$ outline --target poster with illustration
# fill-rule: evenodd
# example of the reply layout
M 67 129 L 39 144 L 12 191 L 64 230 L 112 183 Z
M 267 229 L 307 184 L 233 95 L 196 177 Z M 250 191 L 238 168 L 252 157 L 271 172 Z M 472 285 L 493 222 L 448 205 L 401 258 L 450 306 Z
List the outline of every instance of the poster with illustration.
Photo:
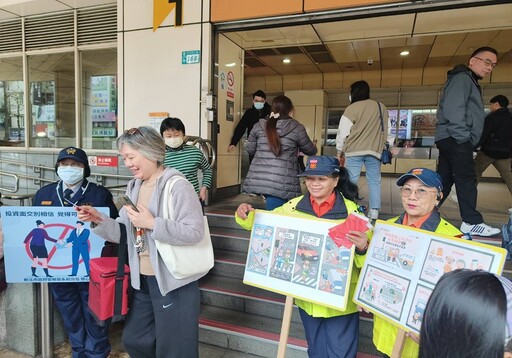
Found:
M 270 270 L 270 277 L 277 278 L 286 281 L 290 281 L 292 277 L 292 271 L 295 255 L 295 249 L 297 246 L 298 231 L 292 229 L 277 227 L 274 243 L 274 249 L 272 255 L 272 262 Z
M 247 262 L 247 270 L 264 275 L 266 275 L 268 270 L 273 235 L 274 233 L 274 227 L 270 226 L 257 224 L 253 226 L 252 236 L 251 234 L 252 239 L 250 243 Z
M 430 244 L 424 266 L 419 278 L 428 283 L 435 284 L 444 273 L 463 268 L 468 268 L 472 270 L 481 270 L 490 271 L 495 255 L 490 254 L 476 250 L 472 248 L 455 244 L 449 244 L 433 239 Z
M 296 218 L 292 216 L 257 210 L 256 209 L 244 276 L 244 283 L 271 291 L 317 303 L 322 305 L 341 310 L 345 309 L 349 298 L 349 288 L 354 256 L 354 247 L 337 247 L 329 236 L 329 230 L 341 222 L 321 219 Z M 264 234 L 268 229 L 268 235 Z
M 417 331 L 420 330 L 424 312 L 426 307 L 427 301 L 433 291 L 427 287 L 418 284 L 416 288 L 406 321 L 407 326 Z
M 320 264 L 321 251 L 323 247 L 324 236 L 310 232 L 300 232 L 296 255 L 296 262 L 293 281 L 295 283 L 315 288 L 318 283 L 319 264 Z
M 0 210 L 4 240 L 4 253 L 7 282 L 25 283 L 44 282 L 58 283 L 63 282 L 89 282 L 89 259 L 100 256 L 105 241 L 91 231 L 89 223 L 85 223 L 78 220 L 76 211 L 72 208 L 57 207 L 3 206 Z M 102 212 L 109 215 L 109 208 L 96 208 Z
M 328 238 L 327 236 L 325 246 L 324 253 L 322 257 L 321 270 L 321 274 L 319 278 L 319 290 L 335 294 L 342 296 L 345 295 L 346 282 L 347 282 L 351 255 L 351 251 L 345 247 L 338 247 L 329 236 Z
M 360 301 L 364 302 L 369 306 L 379 309 L 398 320 L 402 314 L 403 308 L 410 284 L 410 280 L 382 270 L 373 266 L 368 265 L 363 273 L 364 277 L 358 297 Z
M 354 301 L 374 314 L 382 316 L 406 331 L 419 332 L 424 309 L 430 295 L 438 280 L 444 273 L 460 268 L 464 268 L 485 270 L 494 273 L 501 273 L 505 262 L 506 251 L 499 247 L 488 245 L 473 241 L 450 237 L 439 234 L 402 225 L 394 224 L 378 220 L 375 226 L 372 238 L 367 252 L 366 259 L 357 284 Z

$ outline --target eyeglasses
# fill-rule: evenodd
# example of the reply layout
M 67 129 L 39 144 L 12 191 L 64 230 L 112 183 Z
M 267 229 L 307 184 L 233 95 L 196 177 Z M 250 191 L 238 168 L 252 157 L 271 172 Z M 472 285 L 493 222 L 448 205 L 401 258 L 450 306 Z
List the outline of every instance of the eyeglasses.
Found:
M 475 56 L 474 56 L 475 58 L 480 60 L 484 62 L 485 65 L 493 68 L 494 69 L 497 65 L 497 63 L 493 63 L 491 60 L 487 59 L 483 59 L 479 57 Z
M 414 192 L 415 196 L 418 198 L 422 199 L 427 197 L 429 192 L 435 193 L 438 191 L 434 190 L 429 190 L 421 188 L 415 189 L 415 190 L 409 187 L 402 187 L 401 186 L 400 191 L 402 197 L 410 197 L 413 192 Z
M 139 129 L 134 127 L 135 128 L 128 129 L 124 131 L 125 136 L 126 135 L 130 135 L 141 134 L 140 130 Z

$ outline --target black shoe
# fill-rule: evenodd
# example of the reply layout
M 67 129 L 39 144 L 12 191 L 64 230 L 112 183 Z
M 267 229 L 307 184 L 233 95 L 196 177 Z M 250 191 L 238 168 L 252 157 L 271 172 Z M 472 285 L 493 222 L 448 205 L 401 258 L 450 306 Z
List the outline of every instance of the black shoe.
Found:
M 67 275 L 70 277 L 74 277 L 78 275 L 75 274 L 74 274 Z
M 31 275 L 34 277 L 38 277 L 35 273 Z
M 85 275 L 83 276 L 85 277 L 89 277 L 91 275 L 87 274 Z
M 48 277 L 50 278 L 54 276 L 48 274 L 48 275 L 45 276 Z

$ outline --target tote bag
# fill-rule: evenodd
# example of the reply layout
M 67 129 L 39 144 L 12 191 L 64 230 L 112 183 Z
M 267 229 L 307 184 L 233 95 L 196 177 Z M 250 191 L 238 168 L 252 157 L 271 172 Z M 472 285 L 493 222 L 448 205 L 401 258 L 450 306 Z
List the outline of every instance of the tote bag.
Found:
M 201 241 L 192 245 L 173 245 L 156 240 L 155 241 L 157 249 L 169 272 L 177 279 L 183 279 L 200 274 L 206 274 L 214 265 L 214 259 L 213 248 L 210 236 L 209 228 L 206 216 L 203 216 L 204 222 L 204 234 Z M 168 180 L 164 189 L 163 214 L 163 218 L 173 220 L 172 193 L 172 189 L 175 183 L 179 180 L 187 180 L 181 177 L 175 177 Z

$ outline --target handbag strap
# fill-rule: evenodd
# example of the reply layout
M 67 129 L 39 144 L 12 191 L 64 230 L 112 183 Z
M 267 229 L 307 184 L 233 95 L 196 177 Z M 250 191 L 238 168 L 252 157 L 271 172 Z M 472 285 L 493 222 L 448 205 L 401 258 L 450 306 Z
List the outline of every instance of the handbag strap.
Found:
M 127 235 L 126 226 L 119 222 L 121 235 L 120 236 L 120 241 L 118 249 L 118 256 L 116 277 L 115 288 L 114 313 L 114 317 L 122 315 L 123 284 L 125 273 L 125 268 L 127 252 Z
M 169 179 L 166 183 L 164 190 L 165 196 L 164 194 L 163 205 L 163 216 L 165 219 L 169 219 L 173 220 L 172 193 L 172 189 L 175 183 L 180 180 L 186 180 L 180 176 L 176 176 Z
M 381 107 L 379 102 L 377 102 L 379 111 L 380 119 L 381 131 L 384 132 L 383 119 L 383 117 Z

